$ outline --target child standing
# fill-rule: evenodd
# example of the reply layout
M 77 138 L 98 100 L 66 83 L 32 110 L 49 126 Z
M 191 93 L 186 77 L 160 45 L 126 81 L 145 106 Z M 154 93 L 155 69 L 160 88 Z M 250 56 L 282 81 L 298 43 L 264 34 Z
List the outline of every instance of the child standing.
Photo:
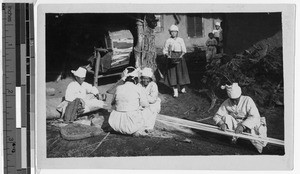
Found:
M 214 37 L 214 34 L 212 33 L 210 33 L 208 34 L 209 38 L 206 42 L 207 49 L 206 54 L 206 61 L 207 63 L 211 62 L 211 61 L 215 56 L 216 55 L 218 42 L 217 41 Z

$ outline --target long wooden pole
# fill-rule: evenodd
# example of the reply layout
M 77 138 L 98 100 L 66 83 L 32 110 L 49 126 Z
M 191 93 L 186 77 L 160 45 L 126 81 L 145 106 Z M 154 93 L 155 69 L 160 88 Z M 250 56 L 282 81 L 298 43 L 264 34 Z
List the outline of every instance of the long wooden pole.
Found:
M 94 79 L 94 86 L 96 86 L 97 88 L 98 84 L 98 80 L 99 68 L 101 56 L 99 51 L 95 49 L 96 62 L 95 66 Z
M 138 20 L 136 21 L 137 33 L 137 42 L 135 46 L 135 67 L 137 68 L 141 67 L 142 63 L 141 62 L 142 55 L 141 54 L 142 49 L 143 33 L 143 22 L 142 20 Z
M 285 141 L 272 138 L 264 138 L 254 135 L 247 133 L 236 134 L 231 130 L 223 131 L 221 130 L 216 126 L 206 124 L 192 121 L 182 119 L 159 114 L 157 117 L 157 120 L 166 124 L 171 124 L 186 127 L 195 129 L 200 130 L 211 132 L 223 135 L 230 136 L 234 136 L 239 137 L 244 139 L 253 140 L 264 141 L 275 145 L 284 146 L 284 142 Z

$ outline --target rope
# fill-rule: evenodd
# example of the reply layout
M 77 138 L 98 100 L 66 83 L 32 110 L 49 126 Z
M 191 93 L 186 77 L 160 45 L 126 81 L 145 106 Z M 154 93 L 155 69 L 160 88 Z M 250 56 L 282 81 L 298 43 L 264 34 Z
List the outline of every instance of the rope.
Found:
M 103 142 L 108 136 L 110 133 L 109 131 L 106 136 L 102 139 L 96 147 L 88 156 L 89 156 L 98 149 Z

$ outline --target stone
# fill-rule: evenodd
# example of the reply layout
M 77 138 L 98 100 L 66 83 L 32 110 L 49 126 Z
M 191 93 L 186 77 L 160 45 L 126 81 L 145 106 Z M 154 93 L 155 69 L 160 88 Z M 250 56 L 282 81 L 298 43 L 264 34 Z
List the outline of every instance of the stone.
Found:
M 95 116 L 91 121 L 91 125 L 97 127 L 101 128 L 103 124 L 104 121 L 104 117 L 102 116 Z
M 55 94 L 55 89 L 53 88 L 46 88 L 46 94 L 49 96 L 54 96 Z

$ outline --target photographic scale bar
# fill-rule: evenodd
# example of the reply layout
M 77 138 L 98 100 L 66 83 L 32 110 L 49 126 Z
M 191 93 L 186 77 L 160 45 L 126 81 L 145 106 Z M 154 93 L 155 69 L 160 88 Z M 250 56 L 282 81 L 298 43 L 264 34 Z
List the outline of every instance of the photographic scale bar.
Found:
M 34 46 L 33 42 L 34 35 L 33 8 L 33 4 L 23 3 L 2 3 L 3 45 L 3 115 L 3 142 L 4 146 L 3 150 L 4 154 L 4 174 L 13 173 L 27 174 L 32 173 L 34 169 L 31 164 L 34 164 L 34 156 L 31 152 L 34 145 L 34 95 Z

